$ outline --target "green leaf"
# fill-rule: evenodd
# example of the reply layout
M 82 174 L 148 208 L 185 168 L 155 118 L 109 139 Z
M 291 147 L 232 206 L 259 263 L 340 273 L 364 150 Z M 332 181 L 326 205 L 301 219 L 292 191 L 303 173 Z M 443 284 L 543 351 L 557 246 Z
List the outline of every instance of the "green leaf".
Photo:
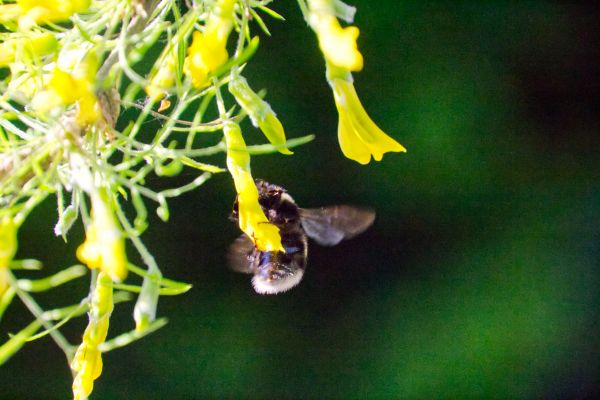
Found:
M 266 25 L 262 19 L 256 12 L 254 9 L 251 8 L 249 9 L 252 16 L 256 22 L 263 31 L 263 32 L 269 36 L 271 36 L 271 34 Z
M 175 287 L 163 287 L 159 289 L 159 295 L 164 296 L 173 296 L 183 294 L 190 290 L 193 286 L 190 284 L 180 284 L 183 286 Z M 136 285 L 120 284 L 113 284 L 116 289 L 127 291 L 133 293 L 140 293 L 142 288 Z
M 61 213 L 59 214 L 59 218 L 54 230 L 55 235 L 60 236 L 66 241 L 66 235 L 74 223 L 77 219 L 79 214 L 78 212 L 78 208 L 71 204 Z
M 270 154 L 278 150 L 278 148 L 291 148 L 299 146 L 307 143 L 315 139 L 315 135 L 310 134 L 299 138 L 291 139 L 282 144 L 277 146 L 270 144 L 257 145 L 247 146 L 244 148 L 232 148 L 232 150 L 239 151 L 244 151 L 248 153 L 253 155 Z
M 46 278 L 37 280 L 19 279 L 17 282 L 19 289 L 30 292 L 42 292 L 59 286 L 70 281 L 86 275 L 88 269 L 82 265 L 77 264 L 63 270 Z
M 42 325 L 41 321 L 35 320 L 22 330 L 16 334 L 10 337 L 11 338 L 0 347 L 0 365 L 4 364 L 7 360 L 19 350 L 26 343 L 28 338 L 36 332 Z
M 183 292 L 189 290 L 192 286 L 190 284 L 173 280 L 167 278 L 161 277 L 159 282 L 162 287 L 166 288 L 170 288 L 174 290 L 181 290 L 183 294 Z M 133 273 L 144 278 L 150 277 L 150 279 L 155 279 L 156 281 L 156 276 L 150 274 L 145 270 L 130 263 L 128 265 L 128 269 Z
M 154 321 L 147 326 L 144 330 L 140 331 L 133 330 L 120 335 L 99 345 L 99 350 L 102 352 L 106 352 L 129 345 L 133 342 L 140 339 L 153 332 L 161 328 L 167 324 L 168 320 L 165 318 L 161 318 Z
M 187 166 L 200 170 L 213 173 L 220 173 L 226 171 L 226 169 L 216 166 L 209 164 L 198 162 L 188 157 L 185 156 L 181 157 L 181 163 L 182 163 Z
M 272 17 L 279 20 L 284 21 L 285 21 L 285 19 L 282 15 L 267 7 L 263 6 L 259 6 L 258 9 L 259 9 L 267 14 Z
M 20 260 L 12 260 L 9 266 L 10 270 L 41 270 L 43 266 L 42 262 L 38 260 L 32 259 L 22 259 Z

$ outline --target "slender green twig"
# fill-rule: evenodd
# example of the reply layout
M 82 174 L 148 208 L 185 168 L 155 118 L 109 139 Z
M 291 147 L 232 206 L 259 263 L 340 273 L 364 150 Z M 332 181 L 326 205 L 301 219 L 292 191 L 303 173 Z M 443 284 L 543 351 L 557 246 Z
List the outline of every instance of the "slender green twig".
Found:
M 42 317 L 44 312 L 30 294 L 19 288 L 16 280 L 13 274 L 8 270 L 9 282 L 14 289 L 16 294 L 23 303 L 34 316 L 39 323 L 46 329 L 50 331 L 49 334 L 55 342 L 61 349 L 65 355 L 69 364 L 71 363 L 74 353 L 74 346 L 70 344 L 64 336 L 58 331 L 52 330 L 52 324 Z

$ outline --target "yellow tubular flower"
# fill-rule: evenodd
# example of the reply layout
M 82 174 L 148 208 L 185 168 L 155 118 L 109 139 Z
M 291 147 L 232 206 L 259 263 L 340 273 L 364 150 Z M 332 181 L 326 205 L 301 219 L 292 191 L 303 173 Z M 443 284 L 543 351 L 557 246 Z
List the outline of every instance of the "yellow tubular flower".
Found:
M 82 343 L 78 348 L 71 364 L 71 368 L 76 374 L 73 383 L 72 388 L 75 400 L 85 399 L 92 393 L 94 381 L 101 375 L 103 365 L 100 351 L 98 348 L 106 339 L 108 331 L 110 316 L 114 307 L 113 296 L 113 287 L 111 277 L 103 272 L 100 272 L 97 277 L 96 286 L 92 298 L 92 302 L 89 317 L 89 322 L 84 333 Z
M 184 62 L 184 73 L 190 77 L 193 85 L 198 88 L 204 88 L 208 83 L 210 74 L 214 72 L 228 60 L 228 54 L 226 48 L 227 40 L 233 27 L 233 6 L 236 0 L 220 0 L 207 20 L 204 32 L 194 32 L 192 42 L 187 51 L 188 55 Z
M 247 152 L 244 151 L 245 143 L 238 125 L 234 123 L 227 123 L 224 128 L 224 133 L 227 146 L 227 166 L 233 178 L 238 196 L 238 202 L 239 224 L 240 228 L 254 243 L 257 248 L 262 251 L 285 251 L 281 243 L 281 238 L 279 232 L 279 228 L 269 223 L 258 202 L 258 191 L 250 172 L 250 158 Z
M 342 28 L 335 14 L 335 8 L 332 0 L 309 0 L 309 21 L 311 26 L 317 35 L 320 48 L 328 64 L 351 71 L 360 71 L 363 67 L 363 58 L 358 49 L 356 41 L 359 35 L 359 28 L 352 26 Z
M 8 287 L 8 269 L 9 265 L 17 251 L 17 227 L 11 218 L 0 219 L 0 299 Z
M 78 259 L 85 264 L 91 269 L 98 269 L 107 274 L 115 281 L 119 282 L 124 280 L 127 275 L 127 262 L 124 237 L 112 211 L 104 198 L 99 194 L 92 197 L 92 221 L 86 232 L 86 240 L 77 250 L 76 254 Z
M 372 155 L 376 161 L 380 161 L 386 152 L 407 152 L 404 147 L 386 134 L 373 122 L 364 109 L 359 99 L 355 89 L 353 83 L 340 78 L 329 81 L 334 91 L 335 104 L 339 114 L 338 137 L 343 154 L 348 158 L 363 164 L 369 164 Z
M 0 5 L 0 23 L 5 23 L 19 19 L 19 27 L 26 30 L 37 24 L 43 24 L 51 22 L 59 22 L 69 19 L 73 14 L 84 11 L 89 7 L 91 0 L 17 0 L 17 4 Z
M 285 145 L 286 139 L 283 126 L 268 103 L 261 99 L 249 86 L 245 78 L 239 76 L 229 82 L 229 90 L 234 96 L 237 102 L 249 115 L 254 126 L 260 128 L 267 138 L 273 145 L 277 146 L 280 153 L 288 155 L 293 154 Z

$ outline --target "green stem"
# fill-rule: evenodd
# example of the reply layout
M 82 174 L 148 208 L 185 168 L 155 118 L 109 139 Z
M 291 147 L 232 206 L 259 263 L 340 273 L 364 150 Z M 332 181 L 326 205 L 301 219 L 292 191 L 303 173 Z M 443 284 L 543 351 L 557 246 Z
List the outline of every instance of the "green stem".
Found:
M 65 354 L 69 365 L 70 365 L 74 355 L 74 346 L 70 344 L 64 336 L 58 331 L 52 330 L 53 324 L 45 319 L 44 319 L 43 314 L 44 312 L 34 299 L 26 292 L 20 289 L 13 274 L 9 270 L 9 283 L 15 290 L 16 294 L 27 308 L 35 317 L 38 322 L 46 329 L 50 331 L 49 334 L 52 338 Z

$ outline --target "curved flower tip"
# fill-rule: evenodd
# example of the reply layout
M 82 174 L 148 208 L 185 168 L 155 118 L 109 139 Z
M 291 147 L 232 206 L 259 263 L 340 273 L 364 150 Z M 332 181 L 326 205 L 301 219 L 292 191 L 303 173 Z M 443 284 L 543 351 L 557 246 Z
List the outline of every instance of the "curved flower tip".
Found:
M 406 152 L 406 150 L 402 145 L 386 134 L 373 122 L 364 109 L 359 99 L 355 89 L 353 83 L 343 79 L 334 79 L 330 82 L 333 88 L 335 101 L 339 116 L 338 137 L 341 149 L 344 155 L 348 158 L 363 164 L 368 164 L 372 156 L 376 161 L 380 161 L 386 152 Z

